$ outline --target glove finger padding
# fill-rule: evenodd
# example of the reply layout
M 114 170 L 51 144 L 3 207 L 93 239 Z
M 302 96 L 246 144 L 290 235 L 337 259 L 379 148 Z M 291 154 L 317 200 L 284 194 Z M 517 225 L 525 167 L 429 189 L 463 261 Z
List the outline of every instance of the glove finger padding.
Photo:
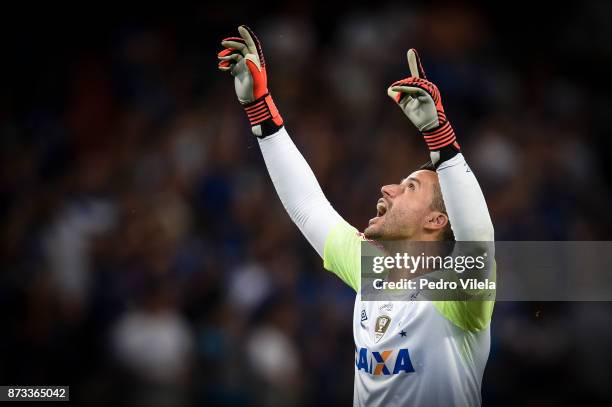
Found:
M 246 56 L 249 52 L 248 48 L 245 43 L 244 39 L 243 39 L 239 37 L 231 37 L 224 39 L 221 43 L 222 46 L 226 48 L 231 48 L 236 50 L 242 54 L 244 56 Z
M 221 41 L 221 45 L 226 48 L 217 54 L 220 61 L 217 67 L 223 71 L 229 71 L 234 77 L 238 78 L 237 90 L 240 94 L 239 99 L 242 103 L 249 103 L 262 97 L 268 94 L 266 74 L 262 48 L 258 39 L 251 29 L 245 26 L 241 26 L 237 29 L 242 37 L 228 37 Z M 244 84 L 248 84 L 248 90 Z M 244 57 L 244 63 L 241 62 Z
M 441 126 L 446 122 L 446 118 L 439 91 L 437 87 L 432 83 L 424 79 L 413 77 L 408 77 L 392 84 L 388 90 L 388 94 L 400 107 L 417 128 L 422 132 L 429 132 Z
M 231 70 L 232 67 L 230 61 L 221 61 L 220 63 L 219 61 L 218 68 L 222 71 L 226 71 Z
M 412 48 L 407 52 L 407 58 L 410 71 L 411 72 L 411 76 L 416 78 L 427 79 L 426 75 L 421 63 L 420 58 L 416 49 Z
M 238 30 L 245 42 L 250 52 L 258 56 L 258 63 L 261 69 L 265 69 L 265 61 L 261 44 L 258 38 L 252 30 L 246 25 L 243 25 L 238 28 Z
M 244 107 L 252 127 L 253 133 L 259 137 L 265 137 L 277 131 L 283 125 L 283 121 L 269 93 L 267 86 L 267 75 L 262 47 L 258 38 L 249 27 L 243 25 L 237 28 L 241 37 L 227 37 L 220 43 L 225 49 L 218 53 L 219 69 L 223 71 L 229 71 L 234 77 L 234 82 L 236 93 L 240 102 Z
M 422 89 L 417 87 L 401 86 L 391 86 L 388 90 L 388 95 L 396 101 L 396 103 L 401 104 L 405 102 L 408 102 L 414 98 L 425 98 L 430 96 L 426 91 Z
M 442 103 L 440 93 L 436 85 L 426 79 L 426 75 L 417 52 L 414 48 L 407 51 L 407 58 L 411 76 L 395 82 L 388 88 L 387 93 L 400 107 L 406 115 L 422 134 L 431 152 L 443 150 L 445 146 L 451 146 L 455 151 L 459 151 L 459 146 L 456 140 L 455 133 L 446 117 Z
M 267 75 L 265 69 L 265 61 L 261 44 L 254 32 L 248 26 L 242 25 L 237 28 L 242 37 L 231 37 L 223 41 L 222 44 L 231 46 L 236 45 L 241 51 L 244 56 L 246 65 L 253 79 L 253 95 L 254 99 L 259 99 L 268 93 L 267 86 Z
M 218 66 L 219 69 L 223 71 L 227 71 L 231 69 L 233 65 L 240 61 L 242 59 L 242 55 L 234 48 L 228 48 L 218 53 L 218 59 L 220 59 Z
M 409 77 L 395 82 L 391 85 L 392 89 L 394 87 L 403 86 L 413 88 L 418 88 L 424 91 L 430 95 L 436 105 L 440 104 L 440 108 L 443 110 L 441 103 L 440 93 L 436 85 L 424 79 L 413 77 Z

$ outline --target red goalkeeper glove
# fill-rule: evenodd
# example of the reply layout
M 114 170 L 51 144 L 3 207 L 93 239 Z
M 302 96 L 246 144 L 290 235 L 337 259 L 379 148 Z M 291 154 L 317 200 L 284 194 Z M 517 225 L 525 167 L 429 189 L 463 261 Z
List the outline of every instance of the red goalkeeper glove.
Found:
M 218 66 L 221 71 L 229 71 L 234 78 L 235 89 L 239 102 L 243 105 L 252 127 L 253 134 L 258 137 L 265 137 L 278 131 L 283 125 L 283 120 L 276 107 L 268 90 L 266 66 L 261 44 L 252 30 L 244 25 L 237 27 L 241 37 L 227 37 L 220 44 L 226 48 L 217 54 L 220 61 Z
M 417 53 L 415 49 L 411 49 L 406 53 L 411 76 L 393 83 L 388 89 L 388 95 L 395 101 L 410 120 L 422 134 L 428 146 L 433 164 L 437 165 L 455 155 L 461 150 L 456 138 L 455 133 L 445 114 L 441 99 L 440 93 L 436 85 L 428 81 Z

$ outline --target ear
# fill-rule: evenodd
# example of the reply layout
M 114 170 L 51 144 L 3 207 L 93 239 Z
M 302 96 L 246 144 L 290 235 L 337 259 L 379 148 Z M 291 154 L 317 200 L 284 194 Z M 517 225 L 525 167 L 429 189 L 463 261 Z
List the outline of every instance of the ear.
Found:
M 425 217 L 424 227 L 426 230 L 434 232 L 443 229 L 448 223 L 448 217 L 444 213 L 437 211 L 433 211 Z

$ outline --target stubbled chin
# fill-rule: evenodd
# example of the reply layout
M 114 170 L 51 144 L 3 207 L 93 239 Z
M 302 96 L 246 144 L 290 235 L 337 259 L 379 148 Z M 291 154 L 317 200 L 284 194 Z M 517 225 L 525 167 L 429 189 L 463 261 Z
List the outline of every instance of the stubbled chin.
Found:
M 372 240 L 380 238 L 382 234 L 384 221 L 384 215 L 378 216 L 370 220 L 369 225 L 365 228 L 363 233 L 365 237 Z
M 371 240 L 375 239 L 379 237 L 379 231 L 376 224 L 366 227 L 363 233 L 366 238 Z

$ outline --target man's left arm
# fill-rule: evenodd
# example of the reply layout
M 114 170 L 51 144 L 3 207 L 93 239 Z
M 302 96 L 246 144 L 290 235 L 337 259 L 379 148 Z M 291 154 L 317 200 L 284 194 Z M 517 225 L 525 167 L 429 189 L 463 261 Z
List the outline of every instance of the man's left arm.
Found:
M 400 107 L 406 115 L 422 134 L 430 152 L 431 160 L 437 171 L 441 190 L 451 226 L 456 240 L 470 242 L 474 250 L 487 250 L 492 259 L 494 255 L 494 230 L 487 206 L 479 184 L 461 152 L 454 130 L 445 113 L 440 93 L 436 85 L 428 81 L 416 50 L 409 49 L 407 56 L 411 76 L 394 83 L 388 88 L 388 94 Z M 435 301 L 435 306 L 445 317 L 463 329 L 473 331 L 485 328 L 490 321 L 494 301 Z M 490 275 L 495 279 L 495 264 L 493 260 Z
M 453 128 L 446 115 L 439 90 L 436 85 L 428 81 L 416 49 L 409 49 L 407 56 L 411 76 L 393 83 L 388 90 L 388 95 L 392 98 L 421 133 L 430 151 L 431 160 L 438 173 L 440 185 L 450 222 L 457 241 L 477 241 L 488 242 L 493 241 L 493 228 L 485 200 L 477 180 L 463 157 Z
M 451 158 L 441 163 L 437 168 L 437 172 L 443 197 L 453 232 L 457 241 L 466 241 L 487 243 L 494 241 L 494 230 L 486 202 L 477 179 L 461 153 L 458 153 Z
M 437 169 L 442 194 L 456 240 L 470 242 L 469 252 L 480 253 L 486 252 L 490 259 L 494 259 L 494 230 L 484 197 L 477 180 L 461 153 L 456 155 L 440 164 Z M 483 300 L 477 296 L 489 291 L 468 290 L 476 299 L 460 301 L 435 301 L 434 305 L 442 315 L 454 324 L 467 331 L 479 331 L 487 327 L 491 321 L 494 304 L 494 300 Z M 486 278 L 496 281 L 496 265 L 494 260 L 489 263 L 490 270 L 486 270 Z

